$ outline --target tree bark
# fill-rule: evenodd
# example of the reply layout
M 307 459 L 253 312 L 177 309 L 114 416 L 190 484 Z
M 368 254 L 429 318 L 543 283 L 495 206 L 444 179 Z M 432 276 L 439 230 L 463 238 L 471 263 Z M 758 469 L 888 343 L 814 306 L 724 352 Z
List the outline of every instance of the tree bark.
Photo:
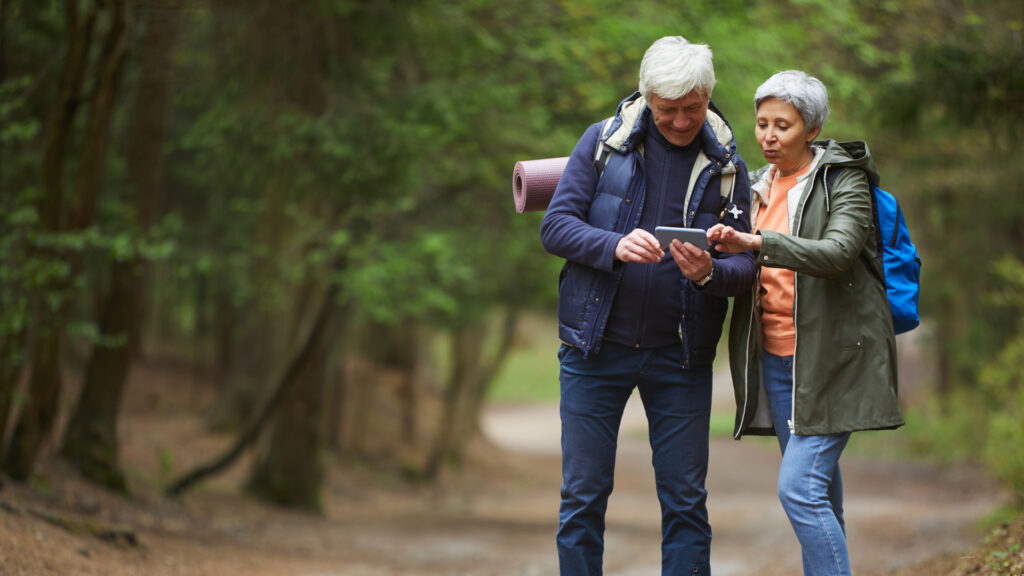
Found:
M 431 452 L 424 468 L 424 476 L 428 479 L 435 479 L 445 464 L 457 459 L 458 455 L 453 443 L 458 427 L 458 419 L 461 413 L 460 406 L 466 390 L 472 379 L 475 366 L 471 359 L 479 357 L 482 333 L 477 327 L 461 325 L 453 328 L 451 336 L 452 342 L 452 371 L 444 393 L 440 424 Z
M 40 217 L 42 228 L 51 231 L 60 231 L 66 224 L 63 217 L 63 164 L 74 121 L 80 102 L 80 91 L 87 67 L 87 61 L 92 42 L 96 19 L 96 8 L 91 6 L 83 18 L 79 13 L 78 0 L 65 0 L 65 13 L 68 42 L 67 51 L 58 83 L 57 93 L 48 115 L 41 178 L 42 189 L 45 196 L 41 204 Z
M 222 455 L 182 476 L 167 489 L 167 493 L 172 496 L 178 496 L 199 481 L 216 473 L 230 465 L 258 436 L 292 389 L 299 381 L 302 370 L 309 364 L 318 343 L 324 339 L 324 333 L 334 328 L 329 324 L 333 321 L 331 311 L 336 306 L 335 302 L 338 292 L 337 287 L 331 287 L 327 291 L 323 299 L 314 323 L 301 347 L 289 363 L 287 369 L 272 394 L 257 413 L 256 417 L 245 427 L 232 447 Z
M 108 336 L 123 335 L 126 341 L 120 346 L 95 346 L 87 365 L 81 397 L 70 421 L 62 453 L 85 477 L 115 490 L 126 491 L 126 484 L 118 459 L 117 422 L 124 390 L 132 361 L 140 347 L 140 331 L 147 271 L 148 267 L 143 258 L 137 256 L 128 260 L 115 262 L 111 270 L 111 288 L 102 306 L 99 324 L 101 333 Z M 129 137 L 128 160 L 140 233 L 144 238 L 152 223 L 162 177 L 162 154 L 170 102 L 172 55 L 178 36 L 180 13 L 176 5 L 168 3 L 165 8 L 151 7 L 145 14 L 146 33 L 141 48 L 141 75 L 137 89 Z
M 4 455 L 3 470 L 17 480 L 27 479 L 33 471 L 37 457 L 50 433 L 55 420 L 61 383 L 60 369 L 61 343 L 68 306 L 68 293 L 74 277 L 72 258 L 51 249 L 35 249 L 36 257 L 66 262 L 69 268 L 63 278 L 52 280 L 41 289 L 34 303 L 36 338 L 30 359 L 29 395 L 17 418 L 11 440 Z M 63 196 L 63 165 L 78 107 L 82 81 L 85 75 L 96 19 L 96 8 L 90 5 L 85 15 L 80 13 L 78 0 L 66 0 L 64 9 L 67 46 L 55 97 L 49 112 L 44 139 L 44 149 L 40 184 L 43 192 L 39 206 L 40 230 L 50 233 L 60 233 L 67 224 Z
M 487 388 L 506 358 L 514 335 L 518 314 L 513 311 L 509 311 L 502 325 L 496 351 L 490 358 L 485 357 L 483 347 L 486 331 L 486 324 L 479 324 L 455 327 L 452 334 L 453 371 L 445 391 L 439 429 L 434 445 L 424 468 L 424 476 L 429 479 L 436 478 L 445 464 L 460 462 L 464 456 L 465 448 L 479 431 L 479 418 Z
M 348 342 L 350 331 L 350 318 L 353 307 L 351 303 L 346 303 L 338 315 L 342 320 L 336 337 L 335 348 L 340 357 L 335 359 L 328 368 L 328 384 L 326 432 L 327 444 L 331 452 L 337 456 L 342 454 L 345 439 L 342 431 L 345 420 L 344 415 L 348 399 L 347 392 L 348 384 L 345 363 L 348 357 Z
M 90 106 L 90 112 L 85 131 L 83 148 L 75 183 L 73 223 L 80 231 L 92 224 L 99 195 L 102 190 L 113 117 L 122 80 L 129 36 L 130 17 L 126 0 L 107 0 L 111 6 L 111 22 L 97 67 L 97 80 Z
M 6 432 L 10 419 L 14 397 L 23 364 L 20 357 L 26 341 L 26 332 L 23 330 L 0 338 L 0 454 L 3 454 L 6 448 Z
M 61 453 L 85 477 L 113 490 L 127 492 L 127 486 L 118 459 L 117 422 L 124 386 L 131 366 L 131 347 L 127 338 L 116 347 L 96 345 L 86 366 L 82 392 L 69 423 Z M 112 286 L 101 311 L 100 330 L 105 335 L 128 335 L 137 303 L 133 262 L 116 262 L 112 272 Z
M 73 200 L 74 210 L 68 219 L 75 229 L 84 229 L 92 223 L 96 204 L 101 191 L 114 110 L 122 76 L 129 33 L 129 15 L 124 1 L 112 0 L 110 25 L 97 66 L 97 80 L 90 106 L 84 139 L 86 143 L 79 161 Z M 52 430 L 56 417 L 61 386 L 60 364 L 61 358 L 61 342 L 70 306 L 70 297 L 64 297 L 58 305 L 52 307 L 42 306 L 43 326 L 33 357 L 30 398 L 19 419 L 5 462 L 5 468 L 12 477 L 23 480 L 29 476 Z M 68 293 L 81 265 L 81 255 L 72 253 L 64 257 L 68 271 L 62 286 L 56 286 L 59 292 Z M 62 221 L 62 206 L 50 196 L 48 224 Z M 77 23 L 77 9 L 75 0 L 70 0 L 66 6 L 70 25 Z M 60 171 L 61 157 L 56 156 L 51 159 Z M 48 192 L 56 191 L 59 200 L 59 179 Z M 80 56 L 73 50 L 68 53 L 76 59 Z M 73 120 L 73 113 L 65 119 Z
M 470 388 L 466 416 L 460 440 L 465 445 L 475 436 L 481 433 L 480 419 L 487 392 L 508 356 L 518 323 L 519 313 L 515 310 L 510 310 L 505 313 L 498 336 L 499 340 L 494 355 L 483 362 L 484 366 L 478 370 L 479 376 Z
M 310 350 L 302 356 L 304 360 L 294 371 L 294 378 L 267 432 L 263 449 L 257 456 L 247 487 L 249 492 L 265 500 L 281 505 L 321 511 L 320 489 L 323 479 L 323 458 L 327 442 L 326 432 L 327 400 L 330 395 L 327 383 L 331 355 L 334 350 L 340 326 L 337 307 L 332 300 L 321 307 L 317 324 L 323 326 L 305 344 Z

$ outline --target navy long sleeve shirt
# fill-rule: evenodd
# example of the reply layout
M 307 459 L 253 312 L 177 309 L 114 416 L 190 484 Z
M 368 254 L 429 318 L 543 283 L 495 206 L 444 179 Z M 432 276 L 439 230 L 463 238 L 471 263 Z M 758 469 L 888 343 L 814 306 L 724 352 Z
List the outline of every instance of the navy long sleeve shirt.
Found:
M 680 284 L 683 279 L 682 273 L 668 251 L 660 262 L 652 264 L 626 263 L 617 294 L 612 307 L 604 336 L 607 341 L 638 348 L 653 348 L 679 343 L 679 321 L 681 309 Z M 700 137 L 696 138 L 689 146 L 679 147 L 669 143 L 656 127 L 651 114 L 647 112 L 645 121 L 644 159 L 646 179 L 646 194 L 639 227 L 653 234 L 656 226 L 685 226 L 685 194 L 692 170 L 700 150 Z

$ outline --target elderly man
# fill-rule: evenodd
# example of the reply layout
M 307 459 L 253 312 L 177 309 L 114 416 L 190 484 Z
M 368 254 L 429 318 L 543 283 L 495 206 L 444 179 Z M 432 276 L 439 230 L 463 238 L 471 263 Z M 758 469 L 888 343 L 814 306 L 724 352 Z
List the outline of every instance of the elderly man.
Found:
M 705 491 L 713 362 L 727 307 L 727 298 L 748 291 L 756 270 L 751 253 L 723 254 L 675 240 L 663 248 L 653 233 L 657 225 L 706 229 L 720 222 L 749 233 L 749 181 L 728 123 L 710 101 L 715 79 L 710 48 L 674 36 L 657 40 L 644 55 L 639 72 L 639 91 L 621 102 L 614 117 L 590 126 L 576 145 L 541 224 L 541 238 L 546 250 L 567 260 L 560 276 L 559 315 L 563 479 L 557 544 L 561 575 L 601 575 L 607 502 L 612 490 L 618 428 L 628 396 L 637 388 L 647 413 L 657 492 L 662 507 L 662 574 L 709 575 L 710 534 Z

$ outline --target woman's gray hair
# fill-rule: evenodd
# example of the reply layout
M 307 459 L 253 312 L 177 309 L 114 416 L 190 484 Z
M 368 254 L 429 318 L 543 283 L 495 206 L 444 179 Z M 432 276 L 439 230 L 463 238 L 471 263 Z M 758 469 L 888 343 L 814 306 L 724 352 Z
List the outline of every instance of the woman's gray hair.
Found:
M 639 90 L 647 102 L 653 93 L 665 99 L 674 100 L 683 97 L 695 90 L 709 98 L 716 82 L 712 61 L 712 52 L 706 44 L 693 44 L 680 36 L 668 36 L 655 41 L 647 50 L 641 62 L 639 74 Z
M 754 100 L 756 113 L 763 101 L 770 98 L 776 98 L 792 104 L 800 114 L 805 124 L 805 134 L 816 128 L 822 128 L 829 115 L 828 96 L 826 88 L 821 81 L 800 71 L 790 70 L 776 73 L 756 89 Z

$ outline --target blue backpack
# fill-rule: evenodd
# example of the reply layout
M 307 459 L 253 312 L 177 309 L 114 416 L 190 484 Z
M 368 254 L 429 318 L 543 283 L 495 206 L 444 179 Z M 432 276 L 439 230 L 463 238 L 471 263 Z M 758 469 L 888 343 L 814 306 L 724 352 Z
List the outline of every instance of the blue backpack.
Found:
M 900 334 L 916 328 L 920 323 L 918 306 L 920 287 L 920 277 L 921 261 L 916 248 L 911 239 L 901 208 L 893 195 L 879 188 L 877 184 L 872 183 L 872 203 L 878 249 L 877 256 L 881 261 L 887 295 L 893 319 L 895 333 Z M 826 206 L 828 206 L 829 191 L 841 169 L 834 169 L 826 172 Z

